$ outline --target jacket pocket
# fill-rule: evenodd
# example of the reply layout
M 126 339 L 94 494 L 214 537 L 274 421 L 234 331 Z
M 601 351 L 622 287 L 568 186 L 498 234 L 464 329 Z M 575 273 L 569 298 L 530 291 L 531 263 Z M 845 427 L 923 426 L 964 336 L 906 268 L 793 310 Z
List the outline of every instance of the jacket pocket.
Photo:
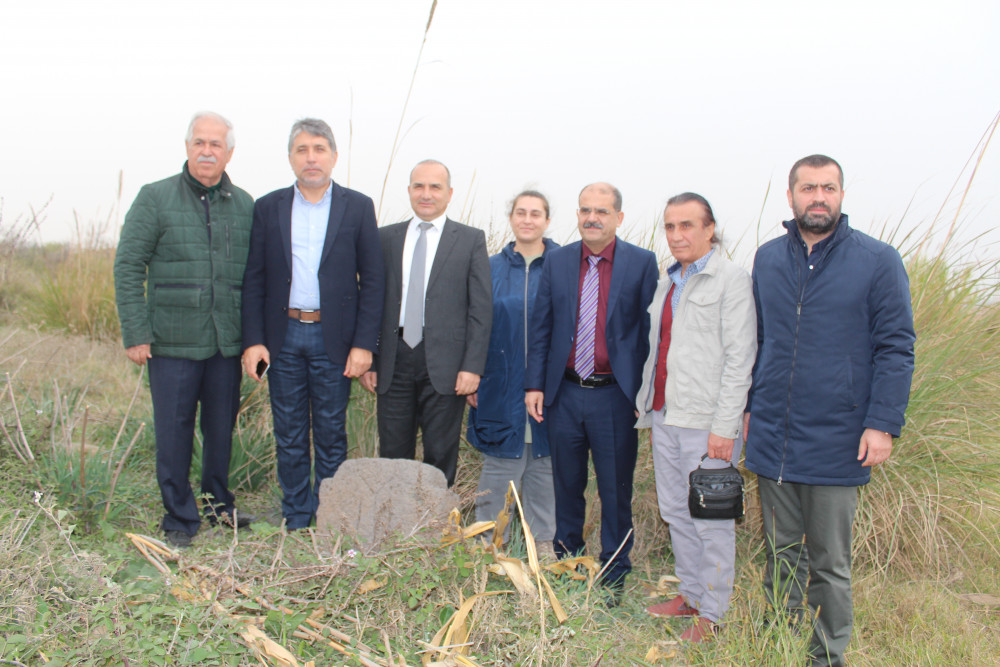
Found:
M 845 395 L 848 408 L 852 410 L 856 409 L 858 405 L 857 395 L 855 391 L 854 381 L 853 366 L 850 357 L 847 357 L 845 361 L 846 370 L 845 371 L 845 378 L 846 382 L 845 387 Z
M 204 301 L 208 298 L 206 286 L 194 284 L 176 284 L 165 283 L 153 285 L 153 300 L 152 325 L 154 342 L 161 345 L 194 345 L 203 344 L 206 338 L 210 337 L 206 330 L 212 326 L 207 320 L 207 310 L 204 306 Z
M 692 292 L 687 300 L 687 312 L 685 316 L 686 324 L 692 328 L 701 331 L 719 331 L 721 327 L 721 291 L 715 290 L 698 290 Z
M 220 348 L 236 347 L 240 346 L 241 338 L 242 285 L 230 285 L 227 291 L 230 300 L 226 307 L 217 308 L 216 325 L 219 336 L 219 344 Z M 227 295 L 218 294 L 217 299 L 223 298 Z

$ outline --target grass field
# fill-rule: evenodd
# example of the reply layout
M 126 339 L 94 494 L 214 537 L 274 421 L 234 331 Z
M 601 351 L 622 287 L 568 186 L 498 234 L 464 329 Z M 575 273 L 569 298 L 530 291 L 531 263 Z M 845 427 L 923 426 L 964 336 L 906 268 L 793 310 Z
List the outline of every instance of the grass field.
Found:
M 8 235 L 0 254 L 0 376 L 0 438 L 0 660 L 17 665 L 306 665 L 480 664 L 497 665 L 801 664 L 807 639 L 785 626 L 766 626 L 760 581 L 763 556 L 754 485 L 750 482 L 750 514 L 738 528 L 738 576 L 732 608 L 718 642 L 685 648 L 674 641 L 685 625 L 646 617 L 644 606 L 673 587 L 660 578 L 673 572 L 667 532 L 657 513 L 648 440 L 642 443 L 636 476 L 634 570 L 623 605 L 610 611 L 587 582 L 546 573 L 567 618 L 560 623 L 549 604 L 536 595 L 516 593 L 510 580 L 489 571 L 499 558 L 475 537 L 444 546 L 438 532 L 363 549 L 344 537 L 284 533 L 274 524 L 280 513 L 266 393 L 248 384 L 236 436 L 231 479 L 241 507 L 269 519 L 237 534 L 220 528 L 203 529 L 192 548 L 158 570 L 158 557 L 146 557 L 129 534 L 157 537 L 161 510 L 155 480 L 149 397 L 144 376 L 124 358 L 117 336 L 110 275 L 113 251 L 94 244 L 34 247 Z M 916 370 L 904 436 L 861 494 L 854 547 L 856 628 L 847 658 L 855 665 L 1000 665 L 1000 345 L 996 265 L 964 266 L 960 250 L 937 251 L 907 239 L 901 243 L 908 264 L 918 334 Z M 356 386 L 349 412 L 352 457 L 375 452 L 373 400 Z M 463 443 L 457 486 L 468 522 L 479 466 L 478 455 Z M 527 560 L 523 538 L 516 526 L 507 555 Z M 465 658 L 429 653 L 428 645 L 461 645 Z M 592 543 L 597 533 L 593 518 L 588 523 Z M 447 624 L 452 634 L 435 637 Z

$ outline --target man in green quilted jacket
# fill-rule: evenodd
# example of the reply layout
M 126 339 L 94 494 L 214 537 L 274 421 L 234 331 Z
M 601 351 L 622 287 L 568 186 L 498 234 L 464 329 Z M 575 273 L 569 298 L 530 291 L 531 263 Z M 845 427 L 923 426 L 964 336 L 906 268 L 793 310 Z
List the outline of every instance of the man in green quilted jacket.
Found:
M 168 541 L 177 546 L 189 546 L 202 521 L 189 478 L 196 410 L 201 406 L 202 460 L 201 494 L 207 497 L 205 512 L 209 521 L 244 527 L 253 517 L 236 512 L 228 481 L 232 436 L 239 404 L 241 336 L 241 290 L 248 249 L 253 202 L 249 194 L 233 185 L 225 171 L 234 149 L 233 124 L 214 112 L 200 112 L 192 118 L 185 142 L 187 158 L 180 174 L 143 186 L 125 218 L 114 266 L 117 305 L 126 355 L 136 364 L 148 366 L 155 425 L 157 477 L 165 512 L 161 525 Z

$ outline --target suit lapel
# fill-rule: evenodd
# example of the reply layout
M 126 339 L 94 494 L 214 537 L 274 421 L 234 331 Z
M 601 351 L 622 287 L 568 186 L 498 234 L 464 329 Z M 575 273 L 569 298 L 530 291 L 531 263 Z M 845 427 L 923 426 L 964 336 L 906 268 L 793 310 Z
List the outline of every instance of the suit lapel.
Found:
M 443 227 L 434 259 L 428 283 L 425 289 L 425 293 L 431 289 L 447 260 L 449 254 L 456 244 L 459 234 L 458 224 L 447 218 Z
M 575 242 L 575 251 L 566 254 L 565 280 L 563 284 L 562 305 L 566 312 L 570 322 L 572 330 L 575 334 L 577 324 L 580 293 L 580 284 L 579 275 L 582 258 L 582 242 Z
M 281 196 L 278 203 L 278 220 L 280 235 L 289 272 L 291 274 L 292 266 L 291 218 L 292 207 L 294 194 L 294 186 L 284 191 Z
M 393 287 L 400 296 L 402 292 L 402 267 L 404 244 L 409 221 L 397 224 L 393 229 L 393 234 L 388 238 L 390 262 L 388 267 L 391 273 L 391 283 L 386 288 Z
M 616 239 L 610 286 L 607 305 L 605 326 L 606 330 L 612 318 L 612 314 L 619 295 L 625 282 L 625 276 L 628 270 L 628 250 L 624 244 L 620 239 Z
M 330 210 L 325 238 L 324 245 L 320 260 L 321 266 L 331 250 L 343 219 L 346 208 L 346 195 L 341 187 L 334 183 L 332 185 Z

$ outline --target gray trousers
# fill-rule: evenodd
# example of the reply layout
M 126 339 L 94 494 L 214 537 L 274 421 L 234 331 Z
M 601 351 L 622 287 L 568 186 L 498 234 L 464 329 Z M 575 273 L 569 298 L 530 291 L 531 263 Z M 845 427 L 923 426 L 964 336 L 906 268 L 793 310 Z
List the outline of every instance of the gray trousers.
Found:
M 652 448 L 658 503 L 661 517 L 669 524 L 676 576 L 681 580 L 678 589 L 690 606 L 697 608 L 702 616 L 716 623 L 720 622 L 728 609 L 735 576 L 735 520 L 692 519 L 688 508 L 689 474 L 701 464 L 701 458 L 707 451 L 709 431 L 663 425 L 663 410 L 653 413 Z M 706 458 L 704 468 L 725 468 L 729 462 Z M 738 438 L 734 444 L 733 459 L 738 461 L 743 444 Z
M 509 484 L 512 480 L 518 489 L 527 522 L 536 541 L 552 543 L 555 532 L 555 500 L 553 483 L 552 460 L 550 456 L 536 458 L 532 457 L 532 444 L 526 443 L 522 456 L 516 459 L 496 457 L 485 455 L 478 490 L 482 494 L 477 498 L 476 511 L 477 522 L 495 520 L 504 503 Z M 508 540 L 508 534 L 504 534 L 504 540 Z
M 843 655 L 851 635 L 853 623 L 851 588 L 851 560 L 852 526 L 857 504 L 857 486 L 819 486 L 776 481 L 760 477 L 758 481 L 763 517 L 766 558 L 764 593 L 775 609 L 784 608 L 794 615 L 802 613 L 804 596 L 808 601 L 808 607 L 815 624 L 810 648 L 814 665 L 844 665 Z

